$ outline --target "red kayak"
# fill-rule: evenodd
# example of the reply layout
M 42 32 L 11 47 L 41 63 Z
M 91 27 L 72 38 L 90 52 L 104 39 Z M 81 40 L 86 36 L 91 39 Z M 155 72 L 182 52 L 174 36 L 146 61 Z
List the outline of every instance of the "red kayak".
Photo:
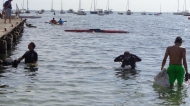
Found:
M 94 29 L 89 29 L 85 30 L 64 30 L 67 32 L 87 32 L 92 33 L 92 32 L 105 33 L 130 33 L 127 31 L 113 30 L 108 30 Z

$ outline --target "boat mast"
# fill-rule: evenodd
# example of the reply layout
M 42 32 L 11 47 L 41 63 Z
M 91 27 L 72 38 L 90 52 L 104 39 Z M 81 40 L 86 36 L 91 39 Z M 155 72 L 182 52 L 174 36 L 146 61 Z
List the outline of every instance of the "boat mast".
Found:
M 95 5 L 95 0 L 94 1 L 94 12 L 96 10 Z
M 129 9 L 129 0 L 128 1 L 128 11 Z
M 178 1 L 178 10 L 176 11 L 179 11 L 179 0 Z
M 53 0 L 52 1 L 51 9 L 53 10 Z
M 109 10 L 109 0 L 108 1 L 108 12 Z
M 3 4 L 4 4 L 4 0 L 3 0 Z M 4 6 L 3 7 L 4 9 Z M 2 8 L 2 10 L 3 10 L 3 9 Z
M 186 0 L 184 2 L 185 10 L 186 12 Z
M 79 11 L 81 8 L 81 0 L 79 0 Z
M 62 0 L 61 1 L 61 12 L 62 10 Z
M 28 0 L 27 1 L 27 10 L 29 10 L 28 5 Z

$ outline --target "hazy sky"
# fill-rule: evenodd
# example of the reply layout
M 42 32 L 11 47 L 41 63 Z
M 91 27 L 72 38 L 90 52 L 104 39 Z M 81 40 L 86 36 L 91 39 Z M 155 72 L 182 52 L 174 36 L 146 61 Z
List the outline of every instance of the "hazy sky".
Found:
M 161 11 L 164 12 L 173 12 L 177 11 L 177 8 L 178 0 L 129 0 L 129 8 L 134 12 L 139 12 L 143 11 L 152 12 L 159 12 L 160 10 L 160 4 L 161 6 Z M 52 0 L 28 0 L 29 4 L 29 9 L 32 10 L 42 10 L 40 9 L 49 10 L 51 9 L 51 4 Z M 109 0 L 109 7 L 115 11 L 126 11 L 127 4 L 127 0 Z M 71 8 L 75 10 L 78 10 L 79 6 L 79 0 L 62 0 L 63 4 L 63 10 L 67 10 Z M 92 0 L 81 0 L 81 5 L 82 9 L 85 9 L 85 11 L 89 11 L 91 7 L 91 4 Z M 107 1 L 108 0 L 97 0 L 97 8 L 104 9 L 106 9 Z M 56 10 L 60 10 L 61 8 L 61 0 L 53 0 L 53 9 Z M 17 8 L 16 7 L 16 3 L 19 7 L 20 8 L 22 8 L 23 2 L 23 0 L 14 0 L 12 1 L 13 9 Z M 180 10 L 183 10 L 184 8 L 184 0 L 179 0 L 180 2 Z M 190 0 L 187 0 L 186 3 L 186 9 L 189 10 L 190 8 Z M 24 7 L 27 8 L 27 0 L 24 0 Z M 1 3 L 3 3 L 3 0 L 1 0 Z M 6 0 L 4 0 L 5 3 Z

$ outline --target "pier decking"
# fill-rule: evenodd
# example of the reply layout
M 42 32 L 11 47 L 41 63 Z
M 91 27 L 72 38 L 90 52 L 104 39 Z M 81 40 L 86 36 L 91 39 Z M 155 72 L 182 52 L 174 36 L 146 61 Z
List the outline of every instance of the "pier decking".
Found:
M 4 23 L 4 19 L 0 19 L 0 38 L 1 38 L 6 34 L 12 31 L 12 29 L 13 29 L 20 24 L 23 20 L 19 19 L 11 19 L 11 22 L 13 23 L 9 23 L 9 19 L 6 20 L 6 24 Z M 6 27 L 6 32 L 5 30 Z
M 24 26 L 24 22 L 27 20 L 15 19 L 11 19 L 11 23 L 9 23 L 9 19 L 8 18 L 5 25 L 4 20 L 4 19 L 0 19 L 0 53 L 3 53 L 4 54 L 8 52 L 6 51 L 12 49 L 13 42 L 17 40 L 19 38 L 20 38 L 21 33 L 23 33 Z

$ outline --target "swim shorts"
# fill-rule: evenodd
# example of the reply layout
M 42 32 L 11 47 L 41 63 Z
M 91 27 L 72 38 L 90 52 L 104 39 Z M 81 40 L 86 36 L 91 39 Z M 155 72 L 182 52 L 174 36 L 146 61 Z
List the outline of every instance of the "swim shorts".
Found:
M 10 17 L 11 15 L 11 9 L 9 8 L 8 7 L 5 11 L 5 17 Z
M 181 86 L 182 86 L 184 79 L 185 70 L 184 69 L 182 65 L 169 65 L 168 70 L 167 68 L 167 72 L 169 77 L 170 86 L 173 86 L 176 79 L 177 79 L 178 85 Z

